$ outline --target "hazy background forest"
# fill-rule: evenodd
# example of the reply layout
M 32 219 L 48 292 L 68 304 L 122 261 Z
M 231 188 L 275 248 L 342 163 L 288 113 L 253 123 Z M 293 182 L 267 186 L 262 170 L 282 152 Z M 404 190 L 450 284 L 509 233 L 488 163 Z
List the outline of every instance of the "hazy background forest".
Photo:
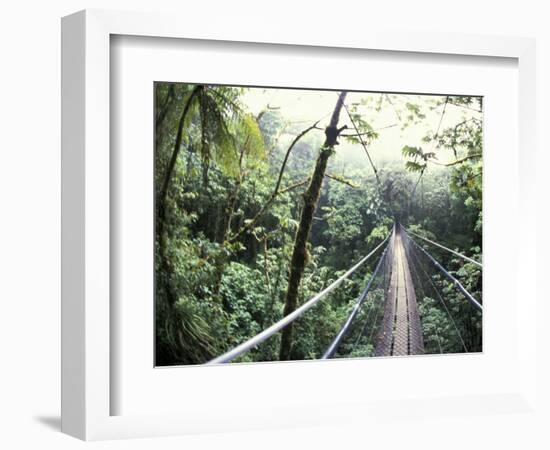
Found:
M 482 257 L 482 98 L 462 96 L 437 96 L 352 92 L 327 91 L 230 87 L 157 82 L 155 86 L 155 130 L 156 249 L 155 253 L 156 365 L 203 364 L 262 331 L 324 288 L 389 236 L 395 220 L 422 236 L 428 237 L 481 261 Z M 345 321 L 358 294 L 374 270 L 374 259 L 296 322 L 290 334 L 279 333 L 234 361 L 274 361 L 318 358 Z M 453 353 L 482 350 L 481 314 L 475 314 L 445 278 L 430 272 L 430 279 L 417 279 L 417 294 L 426 353 Z M 482 269 L 448 253 L 432 249 L 434 255 L 480 300 L 482 296 Z M 341 346 L 336 357 L 373 356 L 376 314 L 371 329 L 362 328 L 368 317 L 359 317 L 357 332 Z M 383 309 L 383 284 L 376 284 L 366 304 Z M 312 206 L 310 230 L 300 230 L 307 207 Z M 319 200 L 308 197 L 319 173 Z M 437 300 L 437 290 L 445 294 L 449 311 L 445 311 Z M 330 126 L 341 100 L 337 129 Z M 297 249 L 300 233 L 305 234 L 302 253 Z M 322 157 L 327 161 L 322 173 L 317 170 Z M 304 267 L 295 269 L 296 261 Z

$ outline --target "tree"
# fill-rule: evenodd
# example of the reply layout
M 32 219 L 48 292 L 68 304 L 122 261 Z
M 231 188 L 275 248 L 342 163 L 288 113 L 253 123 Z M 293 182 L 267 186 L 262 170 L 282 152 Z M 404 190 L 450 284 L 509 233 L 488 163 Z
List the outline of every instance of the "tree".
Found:
M 338 128 L 339 117 L 344 103 L 347 92 L 343 90 L 339 95 L 329 123 L 325 130 L 325 141 L 319 152 L 309 186 L 304 195 L 304 201 L 299 224 L 295 239 L 291 262 L 289 278 L 283 315 L 285 316 L 293 312 L 297 306 L 298 292 L 307 258 L 307 244 L 311 228 L 314 213 L 318 203 L 321 187 L 324 179 L 328 161 L 334 150 L 339 135 L 345 127 Z M 293 324 L 289 325 L 283 329 L 281 337 L 280 356 L 281 361 L 290 359 L 292 342 Z
M 235 89 L 226 87 L 212 87 L 201 85 L 197 85 L 187 90 L 183 98 L 183 108 L 177 126 L 173 148 L 160 185 L 160 189 L 157 193 L 156 208 L 157 213 L 156 230 L 160 262 L 166 274 L 171 272 L 170 265 L 166 258 L 166 244 L 165 233 L 167 201 L 167 196 L 184 139 L 184 129 L 196 117 L 200 131 L 199 135 L 203 185 L 208 185 L 208 174 L 213 156 L 227 172 L 241 177 L 243 158 L 246 153 L 257 152 L 261 138 L 257 124 L 241 108 L 235 101 Z M 170 89 L 156 119 L 157 132 L 175 93 Z M 177 299 L 167 276 L 167 282 L 165 286 L 169 303 L 174 304 Z M 236 136 L 240 131 L 247 137 L 244 142 L 238 140 Z
M 445 97 L 430 97 L 424 101 L 420 96 L 331 93 L 318 94 L 332 114 L 325 128 L 313 122 L 318 118 L 288 110 L 289 90 L 284 95 L 264 89 L 170 83 L 155 84 L 155 182 L 157 233 L 155 254 L 156 364 L 202 364 L 253 337 L 326 287 L 387 236 L 395 216 L 418 231 L 476 259 L 481 259 L 481 172 L 479 123 L 468 116 L 456 119 L 457 128 L 447 120 L 439 132 L 420 143 L 418 133 L 413 133 L 407 152 L 401 153 L 372 144 L 376 138 L 383 142 L 390 127 L 407 135 L 407 127 L 428 124 L 431 132 L 433 120 L 424 113 L 439 118 Z M 379 261 L 372 257 L 311 311 L 289 327 L 233 361 L 240 362 L 319 358 L 339 329 Z M 372 356 L 384 300 L 383 277 L 380 273 L 374 288 L 347 341 L 339 348 L 338 357 Z M 422 271 L 418 274 L 427 289 L 419 298 L 425 298 L 426 335 L 438 334 L 430 341 L 429 350 L 460 351 L 458 333 Z M 444 296 L 465 342 L 474 349 L 480 347 L 480 317 L 472 315 L 462 297 L 442 278 L 436 278 L 429 265 L 425 267 Z M 481 271 L 435 251 L 434 256 L 481 298 Z M 475 116 L 476 99 L 450 97 L 448 108 Z M 457 152 L 450 167 L 435 167 L 443 150 Z M 409 199 L 422 169 L 427 166 L 409 215 Z M 343 131 L 342 124 L 346 110 L 353 129 Z M 265 94 L 265 104 L 257 102 Z M 296 91 L 296 103 L 302 95 Z

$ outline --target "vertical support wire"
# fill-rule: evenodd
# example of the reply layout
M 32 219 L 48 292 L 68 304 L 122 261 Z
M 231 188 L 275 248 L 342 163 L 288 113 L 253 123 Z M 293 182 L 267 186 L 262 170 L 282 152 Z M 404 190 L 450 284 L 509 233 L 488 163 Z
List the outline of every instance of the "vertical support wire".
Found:
M 425 277 L 429 282 L 434 292 L 437 296 L 440 302 L 444 308 L 451 322 L 457 333 L 463 347 L 466 353 L 468 353 L 468 349 L 456 323 L 449 310 L 444 299 L 439 290 L 433 281 L 431 277 L 420 263 L 419 264 L 423 272 Z M 413 256 L 417 262 L 419 261 L 418 257 L 418 253 L 416 252 L 416 248 L 411 246 L 412 250 Z M 407 235 L 407 241 L 409 239 Z
M 393 266 L 395 250 L 395 236 L 396 226 L 394 223 L 394 231 L 391 239 L 389 245 L 389 256 L 386 262 L 386 273 L 387 271 L 386 283 L 384 291 L 384 298 L 383 307 L 378 310 L 371 327 L 371 331 L 369 336 L 369 340 L 371 343 L 376 329 L 377 332 L 377 337 L 380 332 L 379 328 L 382 324 L 384 317 L 384 312 L 386 304 L 387 304 L 393 270 Z M 377 343 L 373 346 L 376 348 Z M 379 321 L 380 317 L 380 323 L 378 326 Z
M 408 239 L 406 239 L 405 244 L 405 250 L 407 255 L 407 259 L 409 262 L 411 267 L 414 274 L 413 276 L 416 278 L 416 282 L 420 288 L 422 292 L 422 299 L 426 298 L 426 291 L 418 272 L 418 261 L 412 258 L 411 254 L 411 250 L 410 243 Z M 434 331 L 440 355 L 443 351 L 439 334 L 435 328 Z M 421 316 L 421 321 L 423 319 Z
M 457 291 L 461 292 L 466 299 L 468 301 L 478 310 L 482 312 L 483 311 L 483 307 L 480 302 L 469 293 L 464 286 L 439 263 L 436 259 L 415 241 L 409 237 L 408 238 L 413 244 L 415 248 L 424 254 L 432 263 L 439 270 L 445 275 L 445 277 L 451 281 Z
M 368 338 L 366 342 L 371 344 L 375 349 L 376 345 L 372 340 L 375 329 L 377 329 L 378 318 L 380 315 L 380 309 L 382 311 L 387 299 L 388 288 L 391 278 L 391 270 L 393 258 L 393 254 L 395 230 L 396 225 L 394 223 L 388 244 L 385 252 L 383 256 L 382 269 L 383 273 L 382 278 L 382 283 L 378 283 L 375 289 L 376 290 L 383 288 L 383 300 L 376 305 L 375 306 L 374 299 L 369 306 L 368 314 L 363 324 L 357 337 L 354 342 L 351 352 L 354 352 L 362 337 L 366 335 L 367 330 L 371 330 Z M 370 326 L 368 325 L 372 311 L 374 314 Z
M 353 344 L 351 352 L 353 353 L 361 340 L 365 335 L 367 330 L 375 327 L 379 309 L 385 302 L 385 291 L 387 271 L 387 261 L 389 257 L 389 252 L 384 255 L 382 275 L 379 275 L 375 286 L 368 295 L 372 295 L 372 293 L 381 289 L 382 287 L 384 294 L 384 298 L 381 302 L 375 299 L 371 299 L 366 317 L 362 325 L 359 329 L 359 332 Z M 372 320 L 370 328 L 368 324 L 374 311 L 373 322 Z M 367 341 L 367 344 L 371 342 L 372 332 Z
M 346 321 L 327 349 L 320 358 L 322 359 L 328 359 L 333 357 L 341 343 L 348 333 L 352 323 L 357 315 L 368 294 L 374 280 L 380 269 L 388 250 L 390 244 L 388 243 L 385 248 L 383 253 L 379 260 L 377 265 L 367 285 L 357 300 L 353 308 Z M 393 232 L 389 240 L 393 240 Z

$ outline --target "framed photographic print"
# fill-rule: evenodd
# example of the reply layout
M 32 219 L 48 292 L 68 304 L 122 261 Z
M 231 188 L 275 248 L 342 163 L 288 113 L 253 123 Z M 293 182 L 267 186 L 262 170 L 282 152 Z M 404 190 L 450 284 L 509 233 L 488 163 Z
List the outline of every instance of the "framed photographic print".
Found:
M 278 361 L 356 357 L 482 352 L 482 264 L 478 261 L 482 252 L 482 97 L 425 95 L 226 86 L 159 82 L 155 83 L 155 325 L 155 366 L 233 362 Z M 474 253 L 477 260 L 428 239 L 426 233 Z M 453 265 L 456 278 L 431 255 L 438 250 L 446 250 L 445 265 Z M 434 245 L 428 253 L 423 243 Z
M 533 340 L 536 293 L 519 297 L 518 286 L 530 273 L 519 261 L 531 257 L 535 247 L 519 244 L 511 230 L 534 228 L 530 178 L 533 170 L 534 43 L 529 39 L 352 31 L 328 38 L 315 26 L 309 34 L 223 27 L 207 32 L 196 23 L 182 29 L 177 20 L 164 15 L 87 11 L 63 18 L 63 366 L 62 430 L 83 439 L 103 439 L 346 422 L 350 420 L 395 420 L 394 406 L 399 401 L 401 414 L 424 416 L 435 405 L 441 416 L 529 411 L 536 395 L 534 353 L 524 344 Z M 506 237 L 508 258 L 503 258 L 501 243 Z

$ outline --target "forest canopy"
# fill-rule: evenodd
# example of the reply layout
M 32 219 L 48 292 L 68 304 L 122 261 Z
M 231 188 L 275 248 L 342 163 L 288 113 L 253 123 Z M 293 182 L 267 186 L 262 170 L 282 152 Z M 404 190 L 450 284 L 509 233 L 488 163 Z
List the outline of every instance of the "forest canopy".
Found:
M 396 223 L 417 235 L 440 243 L 479 262 L 482 258 L 482 137 L 483 103 L 481 97 L 258 88 L 161 82 L 155 84 L 155 313 L 156 365 L 203 364 L 244 342 L 292 312 L 337 279 L 389 236 Z M 239 362 L 318 359 L 344 324 L 358 297 L 374 273 L 379 257 L 369 260 L 307 313 L 257 346 L 233 360 Z M 482 350 L 481 314 L 471 308 L 449 280 L 425 261 L 408 261 L 417 301 L 425 353 L 453 353 Z M 334 357 L 366 357 L 375 355 L 376 339 L 383 320 L 387 270 L 379 272 L 348 335 Z M 482 299 L 482 268 L 433 246 L 429 252 L 477 299 Z

